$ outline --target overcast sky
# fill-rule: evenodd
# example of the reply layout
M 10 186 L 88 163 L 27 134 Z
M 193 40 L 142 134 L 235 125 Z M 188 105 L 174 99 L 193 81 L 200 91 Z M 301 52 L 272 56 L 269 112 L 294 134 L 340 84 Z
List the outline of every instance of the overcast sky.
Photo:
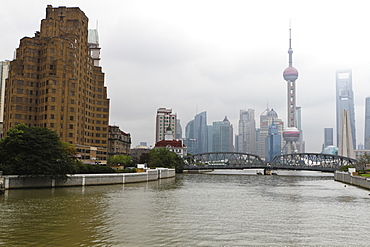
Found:
M 21 38 L 25 36 L 33 37 L 35 31 L 40 30 L 40 21 L 44 18 L 47 4 L 57 6 L 80 7 L 89 18 L 89 28 L 96 28 L 98 22 L 101 51 L 101 65 L 106 75 L 105 81 L 108 88 L 108 95 L 111 101 L 110 124 L 118 125 L 122 130 L 131 134 L 133 147 L 144 141 L 154 145 L 156 110 L 161 107 L 172 108 L 180 120 L 183 128 L 198 112 L 207 111 L 209 125 L 227 116 L 234 127 L 234 134 L 238 133 L 239 109 L 255 109 L 257 126 L 259 126 L 259 115 L 268 107 L 274 109 L 286 123 L 287 100 L 286 85 L 281 73 L 288 65 L 289 31 L 290 19 L 292 30 L 293 66 L 299 70 L 299 77 L 296 83 L 297 91 L 297 106 L 302 106 L 302 125 L 307 152 L 320 152 L 323 141 L 324 128 L 329 127 L 335 128 L 335 71 L 342 69 L 352 69 L 357 136 L 357 144 L 364 143 L 364 99 L 370 95 L 370 18 L 366 1 L 307 1 L 261 0 L 257 1 L 209 0 L 107 0 L 103 1 L 81 0 L 50 1 L 38 0 L 2 1 L 0 11 L 1 20 L 0 31 L 0 60 L 11 60 Z

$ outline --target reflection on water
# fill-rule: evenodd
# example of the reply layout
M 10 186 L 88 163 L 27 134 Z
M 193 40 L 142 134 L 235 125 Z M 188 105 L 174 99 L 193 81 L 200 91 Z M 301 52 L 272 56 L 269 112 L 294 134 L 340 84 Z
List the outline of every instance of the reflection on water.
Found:
M 174 178 L 143 183 L 121 185 L 77 187 L 52 189 L 12 190 L 0 197 L 0 245 L 9 246 L 146 246 L 150 245 L 191 246 L 279 245 L 366 245 L 367 227 L 370 217 L 367 213 L 370 198 L 368 191 L 334 182 L 331 174 L 313 173 L 283 174 L 279 172 L 279 176 L 260 176 L 244 174 L 237 174 L 233 171 L 224 171 L 225 175 L 218 172 L 207 174 L 184 174 Z

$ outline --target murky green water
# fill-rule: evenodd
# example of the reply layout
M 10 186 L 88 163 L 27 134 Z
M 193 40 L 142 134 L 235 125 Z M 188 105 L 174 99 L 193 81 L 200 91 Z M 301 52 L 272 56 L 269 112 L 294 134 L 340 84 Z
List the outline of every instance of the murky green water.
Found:
M 12 190 L 0 197 L 0 245 L 5 246 L 240 246 L 253 245 L 276 246 L 306 246 L 310 245 L 323 246 L 370 246 L 367 238 L 370 221 L 370 191 L 364 190 L 333 181 L 332 177 L 323 176 L 319 173 L 302 176 L 300 172 L 276 176 L 255 176 L 235 174 L 231 172 L 228 174 L 182 175 L 169 179 L 145 183 L 120 185 L 28 190 Z

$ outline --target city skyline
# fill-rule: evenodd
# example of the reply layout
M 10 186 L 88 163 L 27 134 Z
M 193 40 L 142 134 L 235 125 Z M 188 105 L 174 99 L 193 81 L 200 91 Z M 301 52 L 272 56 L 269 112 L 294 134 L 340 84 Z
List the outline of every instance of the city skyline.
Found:
M 227 115 L 232 125 L 237 126 L 240 109 L 254 109 L 257 118 L 267 106 L 274 109 L 285 122 L 286 116 L 286 89 L 281 71 L 286 67 L 286 54 L 289 19 L 291 19 L 294 43 L 294 63 L 299 69 L 300 75 L 297 90 L 297 106 L 302 107 L 302 130 L 305 132 L 306 152 L 320 152 L 324 140 L 323 128 L 335 128 L 335 70 L 352 69 L 353 89 L 355 96 L 357 144 L 363 143 L 365 115 L 365 98 L 370 95 L 369 46 L 370 39 L 364 31 L 370 22 L 364 8 L 356 4 L 349 4 L 345 1 L 335 1 L 335 12 L 331 1 L 324 2 L 297 3 L 293 1 L 271 1 L 249 4 L 239 0 L 232 3 L 222 1 L 187 2 L 159 1 L 154 2 L 146 1 L 108 1 L 104 4 L 78 0 L 66 1 L 62 5 L 80 7 L 89 18 L 89 28 L 98 28 L 101 48 L 101 65 L 106 76 L 108 96 L 111 100 L 111 125 L 119 125 L 122 130 L 132 134 L 132 147 L 144 141 L 153 146 L 155 138 L 155 110 L 161 107 L 172 108 L 184 125 L 198 113 L 207 111 L 209 124 Z M 0 30 L 5 34 L 0 43 L 0 60 L 11 60 L 21 38 L 25 36 L 31 37 L 40 29 L 39 20 L 43 18 L 47 3 L 58 8 L 58 1 L 40 1 L 33 3 L 17 0 L 3 3 L 0 11 L 4 24 Z M 330 17 L 323 20 L 314 20 L 312 14 Z M 271 6 L 266 10 L 266 3 Z

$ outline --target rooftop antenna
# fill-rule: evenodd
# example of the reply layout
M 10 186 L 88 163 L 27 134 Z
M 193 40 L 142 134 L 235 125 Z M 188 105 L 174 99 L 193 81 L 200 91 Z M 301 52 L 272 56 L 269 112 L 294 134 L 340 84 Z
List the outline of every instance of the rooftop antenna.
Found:
M 96 31 L 98 28 L 98 18 L 96 21 Z

